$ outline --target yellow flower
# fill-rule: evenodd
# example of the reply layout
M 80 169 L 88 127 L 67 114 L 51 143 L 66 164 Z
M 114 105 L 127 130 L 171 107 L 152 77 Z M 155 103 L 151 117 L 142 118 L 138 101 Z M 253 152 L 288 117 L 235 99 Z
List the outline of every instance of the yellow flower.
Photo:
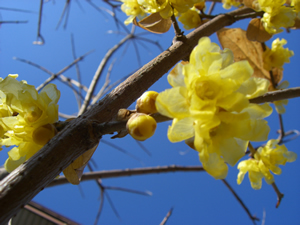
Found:
M 295 22 L 296 14 L 293 9 L 284 5 L 286 1 L 284 0 L 258 0 L 260 7 L 261 10 L 265 12 L 261 21 L 262 21 L 263 25 L 267 32 L 273 35 L 274 34 L 279 33 L 283 31 L 280 27 L 289 27 L 293 26 Z
M 251 78 L 253 70 L 247 61 L 242 61 L 233 63 L 233 53 L 229 50 L 220 51 L 220 47 L 216 43 L 211 43 L 209 38 L 202 38 L 190 55 L 190 63 L 184 65 L 180 63 L 168 76 L 168 80 L 173 88 L 165 90 L 159 94 L 156 100 L 156 107 L 158 112 L 173 119 L 172 125 L 168 130 L 168 137 L 171 142 L 177 142 L 189 139 L 194 137 L 194 147 L 199 153 L 200 160 L 207 172 L 217 179 L 222 179 L 226 177 L 228 168 L 225 162 L 233 166 L 244 155 L 249 141 L 259 141 L 266 140 L 269 132 L 269 128 L 266 121 L 262 120 L 272 112 L 271 107 L 267 104 L 260 105 L 250 104 L 248 99 L 267 92 L 268 84 L 268 80 L 256 78 Z
M 173 10 L 169 2 L 169 0 L 138 0 L 138 4 L 142 6 L 142 7 L 146 13 L 153 13 L 160 12 L 160 14 L 164 19 L 171 17 L 172 13 L 173 15 Z
M 292 0 L 291 2 L 291 6 L 293 6 L 295 10 L 295 12 L 299 13 L 300 11 L 300 0 Z
M 177 19 L 185 26 L 183 27 L 187 30 L 195 28 L 201 25 L 201 19 L 199 13 L 196 9 L 192 8 L 192 9 L 187 11 L 184 13 L 180 14 L 179 18 Z
M 123 0 L 123 5 L 122 3 L 121 10 L 128 16 L 129 16 L 125 21 L 124 23 L 127 25 L 132 22 L 135 17 L 143 18 L 146 14 L 142 8 L 139 4 L 137 0 Z
M 235 7 L 239 7 L 242 3 L 244 1 L 240 0 L 222 0 L 224 10 L 225 9 L 229 9 L 233 6 Z
M 290 62 L 289 58 L 294 55 L 294 52 L 293 51 L 283 47 L 283 46 L 287 44 L 287 41 L 284 39 L 281 40 L 278 38 L 272 42 L 272 47 L 271 49 L 267 48 L 265 52 L 263 54 L 264 68 L 269 71 L 274 67 L 278 68 L 283 69 L 283 67 L 284 63 L 288 63 Z
M 17 75 L 9 75 L 7 78 L 0 80 L 0 93 L 1 111 L 0 124 L 1 128 L 0 145 L 10 146 L 15 145 L 20 146 L 14 148 L 8 153 L 9 157 L 5 164 L 6 169 L 10 172 L 11 171 L 20 164 L 29 158 L 55 135 L 55 129 L 52 124 L 58 120 L 58 107 L 57 103 L 60 97 L 60 93 L 54 84 L 47 84 L 39 94 L 36 90 L 35 87 L 26 83 L 26 81 L 16 81 Z
M 266 145 L 264 147 L 260 147 L 257 151 L 258 154 L 255 154 L 255 158 L 262 161 L 265 166 L 275 174 L 278 175 L 282 174 L 281 173 L 281 169 L 277 166 L 280 165 L 285 165 L 287 161 L 288 162 L 292 162 L 296 160 L 297 156 L 297 154 L 288 150 L 285 146 L 286 145 L 278 145 L 278 140 L 273 140 L 273 139 L 268 141 Z
M 243 180 L 246 173 L 248 172 L 251 185 L 252 188 L 257 190 L 261 188 L 262 184 L 262 178 L 264 178 L 264 176 L 260 169 L 259 165 L 259 161 L 254 159 L 248 159 L 250 160 L 245 160 L 239 163 L 237 168 L 241 171 L 238 174 L 237 183 L 240 184 Z M 271 174 L 272 178 L 267 182 L 273 183 L 273 176 Z
M 274 182 L 274 178 L 270 171 L 277 175 L 281 175 L 281 170 L 277 165 L 284 165 L 288 162 L 292 162 L 296 160 L 297 156 L 296 153 L 288 151 L 284 145 L 278 146 L 278 140 L 269 140 L 265 146 L 258 149 L 254 156 L 254 159 L 245 160 L 240 162 L 237 167 L 240 171 L 237 178 L 237 182 L 239 185 L 243 181 L 244 177 L 247 172 L 249 173 L 249 178 L 251 185 L 253 189 L 260 189 L 262 184 L 262 178 L 264 178 L 268 184 L 272 184 Z

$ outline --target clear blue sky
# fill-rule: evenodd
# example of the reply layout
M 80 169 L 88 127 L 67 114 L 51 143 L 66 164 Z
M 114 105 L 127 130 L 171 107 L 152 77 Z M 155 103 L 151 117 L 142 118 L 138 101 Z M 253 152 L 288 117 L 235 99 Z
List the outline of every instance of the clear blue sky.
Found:
M 79 65 L 84 85 L 88 85 L 106 51 L 112 47 L 123 38 L 124 29 L 120 29 L 119 34 L 112 18 L 105 12 L 96 11 L 87 1 L 71 1 L 71 5 L 67 28 L 63 29 L 64 19 L 59 29 L 55 29 L 64 6 L 64 1 L 50 1 L 44 5 L 41 33 L 45 40 L 45 45 L 41 46 L 31 44 L 36 40 L 39 5 L 39 0 L 25 1 L 1 0 L 0 7 L 14 8 L 34 11 L 30 13 L 19 12 L 0 9 L 0 20 L 4 21 L 27 20 L 26 24 L 2 24 L 0 28 L 0 76 L 4 77 L 11 73 L 19 73 L 19 79 L 26 80 L 30 84 L 38 86 L 49 76 L 37 68 L 12 59 L 16 57 L 26 59 L 36 63 L 55 73 L 71 63 L 73 59 L 70 38 L 70 34 L 74 36 L 77 57 L 91 50 L 95 51 L 85 58 Z M 106 190 L 120 216 L 120 220 L 116 217 L 106 196 L 104 200 L 104 207 L 100 220 L 100 224 L 159 224 L 170 209 L 174 208 L 173 213 L 167 224 L 252 224 L 246 213 L 222 182 L 216 180 L 204 172 L 178 173 L 159 174 L 108 179 L 102 179 L 103 185 L 152 192 L 152 196 L 145 196 L 113 190 Z M 105 140 L 119 146 L 140 159 L 139 161 L 101 142 L 93 158 L 99 170 L 105 170 L 172 165 L 201 165 L 196 152 L 190 149 L 183 143 L 172 144 L 167 140 L 166 133 L 169 123 L 159 124 L 156 134 L 150 139 L 143 143 L 153 156 L 148 156 L 130 136 L 115 140 L 110 140 L 110 136 L 103 137 Z M 282 175 L 274 177 L 281 192 L 285 194 L 279 209 L 275 209 L 276 195 L 272 187 L 264 182 L 261 190 L 256 191 L 251 188 L 247 177 L 240 186 L 236 184 L 236 178 L 238 171 L 235 167 L 230 168 L 227 180 L 248 207 L 251 213 L 264 220 L 266 224 L 300 224 L 299 204 L 300 200 L 299 190 L 300 186 L 300 164 L 298 159 L 295 163 L 289 163 L 282 168 Z M 70 184 L 45 189 L 34 198 L 35 201 L 82 224 L 93 224 L 99 205 L 100 191 L 94 181 L 81 183 L 79 187 Z M 300 86 L 300 82 L 298 65 L 300 60 L 299 30 L 292 30 L 289 34 L 285 32 L 274 37 L 286 38 L 288 42 L 287 46 L 294 51 L 295 55 L 291 59 L 291 63 L 284 66 L 284 79 L 290 80 L 290 87 Z M 127 75 L 139 67 L 138 61 L 132 42 L 128 47 L 124 45 L 114 57 L 116 61 L 110 79 L 112 83 Z M 67 114 L 76 114 L 77 108 L 76 101 L 72 92 L 65 84 L 55 81 L 61 92 L 61 98 L 59 102 L 60 112 Z M 285 130 L 299 129 L 299 99 L 291 99 L 287 107 L 287 111 L 283 116 Z M 145 42 L 137 42 L 142 65 L 159 54 L 160 50 L 155 46 Z M 171 31 L 163 35 L 143 35 L 143 37 L 159 42 L 165 50 L 170 46 L 173 35 Z M 279 128 L 278 116 L 274 113 L 268 120 L 271 128 L 269 138 L 277 138 L 276 132 Z M 161 91 L 169 86 L 165 74 L 150 90 Z M 300 138 L 286 144 L 289 150 L 299 153 Z M 76 80 L 76 72 L 74 67 L 63 74 Z M 0 164 L 3 164 L 7 156 L 7 149 L 3 149 L 0 155 Z M 91 1 L 99 6 L 110 8 L 106 4 Z M 235 26 L 242 26 L 245 30 L 248 20 Z M 104 76 L 98 86 L 98 91 L 104 82 Z M 124 20 L 125 16 L 119 11 L 118 16 Z M 216 36 L 212 35 L 212 41 L 217 42 Z M 138 28 L 137 33 L 145 32 Z M 215 13 L 220 11 L 219 5 Z

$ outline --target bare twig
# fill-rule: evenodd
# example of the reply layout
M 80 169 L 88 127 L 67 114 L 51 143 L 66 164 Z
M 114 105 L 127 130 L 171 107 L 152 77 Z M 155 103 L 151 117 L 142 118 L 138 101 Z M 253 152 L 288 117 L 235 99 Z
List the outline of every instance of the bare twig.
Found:
M 77 64 L 78 62 L 82 60 L 88 55 L 94 51 L 93 49 L 92 51 L 90 51 L 81 56 L 76 59 L 70 64 L 58 72 L 59 73 L 53 74 L 53 72 L 50 78 L 49 78 L 42 84 L 36 89 L 39 90 L 41 89 L 53 80 L 55 79 L 63 73 L 69 69 L 73 66 Z M 72 84 L 76 83 L 78 87 L 84 87 L 81 84 L 76 81 L 75 83 L 74 80 L 69 78 L 67 78 L 68 83 L 70 80 Z M 65 79 L 64 81 L 66 82 Z
M 292 88 L 281 90 L 270 92 L 267 93 L 263 95 L 250 100 L 251 103 L 256 103 L 258 104 L 266 102 L 271 102 L 285 99 L 289 99 L 293 98 L 300 97 L 300 87 L 295 87 L 297 88 Z
M 17 24 L 20 23 L 26 23 L 29 21 L 0 21 L 0 24 L 4 24 L 13 23 Z
M 108 92 L 114 87 L 116 86 L 128 78 L 132 73 L 130 73 L 130 74 L 116 81 L 112 84 L 105 88 L 105 89 L 102 93 L 101 89 L 93 99 L 91 102 L 90 106 L 88 108 L 95 104 L 98 100 Z
M 300 132 L 297 130 L 292 130 L 285 132 L 285 136 L 284 134 L 285 137 L 289 136 L 293 134 L 294 136 L 291 137 L 287 139 L 283 139 L 281 142 L 281 143 L 285 143 L 293 140 L 299 137 L 300 136 Z M 280 135 L 278 139 L 280 138 L 281 134 Z M 280 130 L 279 131 L 280 133 Z
M 79 110 L 81 106 L 81 99 L 80 97 L 82 93 L 82 89 L 80 85 L 78 92 L 79 92 L 79 95 L 77 95 L 76 91 L 75 93 L 74 91 L 75 95 L 77 101 L 78 109 Z M 74 40 L 73 34 L 71 34 L 71 40 L 72 52 L 73 58 L 75 61 L 77 57 L 76 56 Z M 81 84 L 82 82 L 81 83 L 81 78 L 80 71 L 78 63 L 76 63 L 75 66 L 76 70 L 77 78 L 78 83 Z
M 90 180 L 110 178 L 129 176 L 141 175 L 154 174 L 162 173 L 179 172 L 203 172 L 205 171 L 202 166 L 182 166 L 172 165 L 170 166 L 165 166 L 142 168 L 129 169 L 121 170 L 99 171 L 94 172 L 84 173 L 81 178 L 81 182 L 86 181 L 90 181 Z M 51 182 L 48 187 L 65 184 L 69 183 L 64 176 L 59 176 L 59 177 Z
M 37 13 L 35 12 L 30 10 L 18 9 L 14 8 L 0 7 L 0 10 L 15 11 L 16 12 L 31 13 Z
M 94 225 L 98 224 L 99 218 L 100 218 L 103 207 L 104 201 L 104 192 L 105 191 L 101 190 L 100 195 L 100 203 L 97 213 L 96 218 L 94 222 Z
M 75 117 L 74 115 L 70 115 L 59 112 L 59 117 L 66 119 L 76 118 Z
M 66 0 L 63 11 L 58 22 L 58 23 L 56 27 L 57 30 L 59 26 L 65 14 L 66 14 L 66 17 L 64 25 L 64 30 L 66 27 L 66 26 L 68 18 L 70 7 L 71 0 Z
M 77 87 L 81 87 L 82 89 L 86 91 L 88 90 L 87 87 L 72 79 L 61 74 L 60 73 L 57 79 L 59 80 L 70 87 L 71 88 L 69 82 L 70 82 Z M 54 75 L 56 75 L 47 69 L 35 63 L 28 60 L 23 59 L 15 57 L 12 59 L 20 61 L 24 63 L 26 63 L 35 67 L 47 73 L 52 76 Z M 39 90 L 44 86 L 41 86 L 36 89 Z M 58 74 L 57 72 L 56 76 Z
M 85 112 L 89 104 L 95 90 L 96 86 L 97 83 L 100 78 L 105 67 L 108 61 L 117 49 L 118 49 L 125 43 L 134 36 L 132 35 L 134 34 L 130 33 L 124 38 L 116 45 L 108 51 L 100 63 L 92 80 L 90 84 L 89 88 L 82 106 L 78 114 L 79 115 L 80 115 Z
M 120 147 L 119 146 L 104 140 L 103 138 L 101 141 L 101 143 L 103 143 L 110 146 L 115 149 L 131 157 L 136 160 L 142 164 L 143 164 L 142 160 L 130 153 L 124 149 Z
M 119 187 L 105 186 L 105 189 L 112 190 L 122 191 L 136 194 L 147 196 L 151 196 L 152 194 L 152 192 L 146 191 L 141 191 L 129 189 L 125 188 Z
M 276 192 L 277 198 L 276 208 L 278 208 L 280 204 L 282 199 L 284 196 L 285 195 L 281 193 L 278 188 L 276 184 L 274 183 L 276 182 L 272 183 L 272 186 L 275 192 Z
M 100 90 L 95 98 L 100 99 L 103 95 L 104 92 L 109 85 L 110 81 L 109 79 L 110 79 L 111 72 L 113 68 L 114 62 L 115 64 L 116 59 L 114 59 L 112 63 L 110 65 L 108 69 L 108 71 L 106 77 L 105 82 L 102 86 Z M 94 99 L 92 102 L 92 104 L 97 102 L 95 101 L 94 103 Z
M 161 225 L 165 225 L 172 213 L 173 209 L 173 206 L 168 212 L 160 224 Z
M 279 137 L 278 140 L 279 140 L 278 144 L 282 143 L 284 136 L 285 138 L 285 133 L 284 128 L 282 116 L 281 114 L 278 114 L 280 127 Z
M 211 15 L 212 12 L 215 6 L 216 2 L 212 2 L 208 11 L 207 15 Z
M 40 31 L 41 31 L 42 16 L 43 6 L 43 0 L 40 0 L 39 18 L 38 21 L 37 37 L 36 41 L 33 42 L 33 44 L 42 45 L 46 42 L 45 41 L 43 37 L 42 36 Z
M 135 140 L 136 142 L 143 151 L 147 154 L 149 155 L 147 156 L 151 156 L 151 152 L 139 141 Z
M 171 17 L 173 28 L 174 28 L 175 36 L 173 40 L 173 42 L 180 41 L 182 41 L 186 39 L 185 35 L 184 37 L 184 32 L 180 29 L 175 16 L 174 13 Z
M 259 221 L 259 220 L 256 216 L 252 216 L 249 210 L 242 200 L 233 189 L 225 179 L 222 179 L 222 181 L 230 191 L 235 197 L 241 205 L 248 215 L 249 217 L 252 221 L 254 225 L 257 223 L 254 221 Z

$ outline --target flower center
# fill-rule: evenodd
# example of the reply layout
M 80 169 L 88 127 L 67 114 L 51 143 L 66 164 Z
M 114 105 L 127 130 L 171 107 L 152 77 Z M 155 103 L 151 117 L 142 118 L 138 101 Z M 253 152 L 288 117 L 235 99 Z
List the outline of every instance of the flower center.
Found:
M 197 80 L 195 84 L 195 90 L 198 97 L 203 100 L 211 100 L 215 99 L 218 94 L 218 89 L 215 84 L 214 82 L 206 80 L 207 81 L 201 81 Z
M 32 123 L 38 120 L 41 116 L 43 112 L 39 107 L 35 106 L 30 106 L 28 109 L 26 114 L 25 115 L 25 119 L 30 123 Z

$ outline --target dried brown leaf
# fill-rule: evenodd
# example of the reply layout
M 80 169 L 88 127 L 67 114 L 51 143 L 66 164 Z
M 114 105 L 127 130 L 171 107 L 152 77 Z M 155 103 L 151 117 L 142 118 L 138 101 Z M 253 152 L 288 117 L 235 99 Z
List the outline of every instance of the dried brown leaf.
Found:
M 93 147 L 80 156 L 69 165 L 63 172 L 66 178 L 71 184 L 78 185 L 80 182 L 83 172 L 84 169 L 86 165 L 92 156 L 98 146 L 98 144 Z
M 274 81 L 275 86 L 277 86 L 279 84 L 283 77 L 283 70 L 279 68 L 273 68 L 272 70 L 272 74 Z M 270 86 L 269 89 L 270 91 Z
M 223 48 L 229 48 L 233 52 L 235 61 L 247 60 L 250 64 L 254 70 L 253 76 L 256 77 L 266 78 L 266 79 L 270 80 L 270 73 L 263 68 L 263 49 L 261 43 L 248 40 L 246 36 L 246 31 L 239 28 L 229 29 L 224 28 L 217 32 L 218 37 L 221 44 Z
M 251 20 L 248 26 L 246 34 L 247 38 L 251 41 L 265 42 L 271 39 L 272 35 L 271 35 L 266 31 L 261 22 L 261 19 L 259 18 L 255 18 Z
M 133 24 L 153 33 L 157 33 L 159 34 L 167 32 L 170 28 L 172 24 L 171 18 L 165 19 L 160 16 L 160 13 L 155 13 L 150 15 L 138 22 L 135 17 L 134 21 L 133 19 Z

